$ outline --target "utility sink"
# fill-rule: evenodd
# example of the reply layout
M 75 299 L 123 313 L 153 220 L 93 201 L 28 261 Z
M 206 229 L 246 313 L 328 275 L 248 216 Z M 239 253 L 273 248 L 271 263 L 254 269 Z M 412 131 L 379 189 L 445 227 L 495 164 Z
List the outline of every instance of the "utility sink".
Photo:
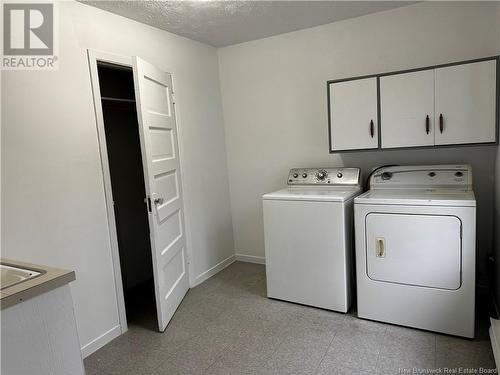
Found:
M 1 275 L 0 284 L 0 290 L 7 288 L 38 276 L 44 272 L 21 268 L 8 265 L 2 263 L 0 266 Z

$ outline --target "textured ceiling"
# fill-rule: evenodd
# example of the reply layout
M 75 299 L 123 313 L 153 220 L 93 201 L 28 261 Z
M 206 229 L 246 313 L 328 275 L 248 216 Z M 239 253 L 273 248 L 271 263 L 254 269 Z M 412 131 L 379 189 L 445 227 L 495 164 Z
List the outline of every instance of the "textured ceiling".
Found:
M 179 35 L 218 47 L 230 45 L 346 19 L 395 8 L 413 3 L 409 1 L 213 1 L 209 0 L 189 1 L 94 1 L 80 0 L 82 2 L 111 12 Z

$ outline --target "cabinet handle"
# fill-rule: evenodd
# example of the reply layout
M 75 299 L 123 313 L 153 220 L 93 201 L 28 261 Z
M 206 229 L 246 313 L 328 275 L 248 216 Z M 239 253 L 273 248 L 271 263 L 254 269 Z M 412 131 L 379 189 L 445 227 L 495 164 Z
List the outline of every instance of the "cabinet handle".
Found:
M 370 135 L 373 139 L 374 135 L 374 123 L 372 119 L 370 122 Z
M 443 133 L 444 127 L 444 119 L 442 114 L 440 114 L 439 119 L 439 125 L 440 133 Z
M 427 115 L 426 118 L 426 133 L 429 134 L 430 130 L 430 122 L 429 115 Z

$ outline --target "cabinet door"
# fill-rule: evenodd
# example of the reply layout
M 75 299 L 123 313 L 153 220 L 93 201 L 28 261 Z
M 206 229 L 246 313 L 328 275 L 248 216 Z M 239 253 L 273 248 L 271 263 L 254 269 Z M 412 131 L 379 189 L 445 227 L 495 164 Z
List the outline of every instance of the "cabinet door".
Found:
M 380 77 L 381 125 L 381 136 L 382 148 L 388 148 L 422 146 L 434 146 L 434 69 Z
M 329 88 L 330 102 L 330 139 L 331 151 L 338 151 L 356 149 L 369 149 L 378 148 L 377 97 L 377 78 L 370 78 L 334 83 L 330 84 Z
M 495 134 L 496 126 L 495 122 L 496 82 L 496 60 L 480 62 L 453 66 L 436 69 L 435 74 L 435 121 L 436 125 L 435 140 L 435 145 L 495 142 Z

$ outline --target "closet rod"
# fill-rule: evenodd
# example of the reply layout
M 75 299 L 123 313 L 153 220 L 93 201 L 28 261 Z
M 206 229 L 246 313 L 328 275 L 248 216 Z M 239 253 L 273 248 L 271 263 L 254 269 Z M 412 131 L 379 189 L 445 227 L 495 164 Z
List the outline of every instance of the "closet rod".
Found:
M 102 100 L 110 101 L 125 102 L 135 103 L 135 100 L 133 99 L 118 98 L 106 97 L 101 97 Z

